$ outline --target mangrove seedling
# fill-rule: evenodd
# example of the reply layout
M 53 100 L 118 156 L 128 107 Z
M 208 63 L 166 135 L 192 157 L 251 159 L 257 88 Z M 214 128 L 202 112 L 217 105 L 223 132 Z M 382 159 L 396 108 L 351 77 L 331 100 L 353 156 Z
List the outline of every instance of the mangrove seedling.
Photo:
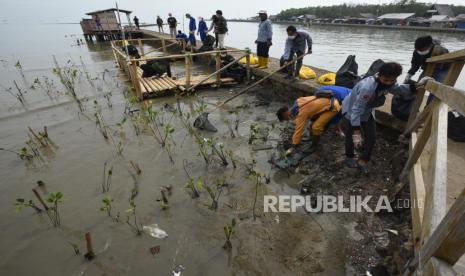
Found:
M 16 210 L 17 212 L 21 212 L 23 208 L 31 208 L 35 210 L 36 212 L 40 212 L 43 210 L 40 208 L 31 200 L 26 201 L 24 198 L 17 198 L 15 204 Z
M 235 138 L 236 136 L 234 132 L 234 131 L 231 120 L 227 119 L 225 119 L 224 122 L 227 126 L 230 133 L 231 138 Z
M 226 150 L 226 152 L 225 150 L 226 154 L 229 158 L 232 164 L 234 169 L 238 168 L 237 167 L 236 162 L 237 161 L 234 155 L 234 152 L 231 150 Z
M 162 189 L 160 192 L 161 192 L 161 206 L 162 210 L 165 210 L 169 208 L 169 203 L 165 193 L 165 190 Z
M 211 153 L 212 155 L 216 155 L 221 161 L 223 166 L 227 166 L 228 165 L 228 161 L 226 155 L 224 151 L 224 144 L 220 142 L 217 142 L 215 139 L 211 138 L 204 138 L 207 140 L 205 140 L 207 144 L 211 149 Z
M 60 202 L 61 204 L 63 197 L 63 193 L 59 192 L 53 192 L 48 196 L 47 201 L 50 203 L 52 203 L 52 207 L 48 208 L 51 212 L 52 213 L 50 217 L 54 226 L 56 227 L 60 226 L 61 222 L 59 210 L 58 207 Z
M 112 217 L 111 212 L 112 208 L 112 204 L 114 200 L 114 199 L 111 198 L 106 196 L 102 200 L 103 205 L 100 209 L 100 211 L 105 212 L 106 212 L 109 217 Z
M 250 126 L 249 140 L 248 143 L 251 144 L 252 144 L 254 139 L 256 139 L 259 132 L 259 130 L 257 124 L 252 123 Z
M 22 160 L 26 159 L 29 160 L 33 158 L 33 156 L 29 154 L 28 153 L 27 148 L 23 147 L 19 152 L 16 151 L 3 148 L 0 148 L 0 151 L 4 151 L 13 153 L 18 155 Z
M 70 242 L 68 242 L 73 249 L 73 250 L 75 254 L 76 255 L 80 255 L 80 250 L 77 244 Z
M 224 227 L 224 231 L 226 240 L 224 246 L 223 244 L 223 248 L 227 250 L 231 250 L 232 248 L 231 238 L 235 231 L 236 223 L 236 222 L 235 218 L 233 218 L 230 223 L 226 223 Z
M 223 187 L 227 185 L 223 179 L 217 179 L 216 181 L 216 185 L 213 187 L 210 186 L 205 183 L 205 189 L 208 193 L 210 197 L 212 202 L 210 206 L 210 209 L 216 211 L 217 211 L 219 203 L 219 199 L 221 195 Z
M 127 215 L 127 218 L 126 223 L 134 230 L 137 235 L 141 235 L 142 233 L 141 227 L 137 219 L 136 206 L 134 200 L 131 200 L 130 203 L 130 208 L 126 211 Z M 132 223 L 131 220 L 131 216 L 132 218 Z
M 106 168 L 107 162 L 105 162 L 104 165 L 103 177 L 102 186 L 102 193 L 108 192 L 110 190 L 112 178 L 113 169 L 113 165 L 107 172 Z
M 253 216 L 253 218 L 254 222 L 256 220 L 256 216 L 255 212 L 256 208 L 256 204 L 258 195 L 258 191 L 259 187 L 261 184 L 261 177 L 262 177 L 260 173 L 254 170 L 250 173 L 250 176 L 249 176 L 255 183 L 255 195 L 252 210 Z
M 203 185 L 201 179 L 199 178 L 196 182 L 194 179 L 189 173 L 187 169 L 187 165 L 188 163 L 186 159 L 184 159 L 183 162 L 183 168 L 188 178 L 188 183 L 187 181 L 186 187 L 190 189 L 192 192 L 192 198 L 198 198 L 200 195 L 200 190 L 201 190 Z

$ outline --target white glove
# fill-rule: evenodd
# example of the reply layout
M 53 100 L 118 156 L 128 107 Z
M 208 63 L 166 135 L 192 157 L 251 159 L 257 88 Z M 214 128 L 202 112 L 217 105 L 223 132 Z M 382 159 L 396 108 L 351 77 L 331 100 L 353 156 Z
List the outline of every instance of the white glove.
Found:
M 404 84 L 408 83 L 411 79 L 412 75 L 411 74 L 407 74 L 404 80 Z
M 362 138 L 360 133 L 358 132 L 359 133 L 354 133 L 352 136 L 353 142 L 355 147 L 357 148 L 361 147 L 362 143 Z
M 422 85 L 421 86 L 425 85 L 428 81 L 433 80 L 434 80 L 433 78 L 429 77 L 425 76 L 427 77 L 423 77 L 418 83 L 418 85 Z
M 295 152 L 295 148 L 293 147 L 292 147 L 288 149 L 285 154 L 287 156 L 291 155 Z

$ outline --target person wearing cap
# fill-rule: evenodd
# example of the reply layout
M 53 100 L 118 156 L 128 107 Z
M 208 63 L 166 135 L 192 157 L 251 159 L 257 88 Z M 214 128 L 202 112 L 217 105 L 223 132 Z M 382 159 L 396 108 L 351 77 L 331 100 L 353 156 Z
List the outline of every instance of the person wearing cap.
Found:
M 286 28 L 288 37 L 286 41 L 286 47 L 289 47 L 288 52 L 289 50 L 288 62 L 292 61 L 295 56 L 302 57 L 307 50 L 308 55 L 312 53 L 312 46 L 313 42 L 312 39 L 308 33 L 303 31 L 297 31 L 296 27 L 291 25 Z M 302 66 L 303 58 L 299 58 L 294 64 L 289 65 L 288 70 L 288 74 L 286 78 L 293 79 L 297 76 L 299 76 L 300 70 Z
M 255 42 L 257 45 L 257 49 L 258 63 L 257 68 L 264 69 L 268 68 L 269 49 L 272 44 L 272 26 L 271 22 L 268 18 L 267 12 L 265 10 L 261 10 L 258 14 L 261 21 L 260 22 L 258 28 L 258 34 L 257 38 Z
M 177 33 L 176 35 L 177 22 L 176 18 L 172 16 L 172 13 L 168 13 L 169 17 L 168 16 L 167 22 L 169 26 L 170 31 L 170 35 L 172 38 L 176 37 Z
M 221 49 L 225 49 L 224 42 L 225 36 L 228 31 L 227 25 L 227 21 L 226 20 L 223 16 L 223 14 L 221 10 L 217 10 L 216 13 L 217 18 L 216 25 L 216 32 L 218 35 L 218 40 L 219 48 Z
M 191 45 L 192 46 L 196 46 L 196 41 L 195 34 L 196 28 L 197 30 L 195 18 L 193 17 L 188 13 L 185 15 L 188 20 L 189 18 L 189 41 Z

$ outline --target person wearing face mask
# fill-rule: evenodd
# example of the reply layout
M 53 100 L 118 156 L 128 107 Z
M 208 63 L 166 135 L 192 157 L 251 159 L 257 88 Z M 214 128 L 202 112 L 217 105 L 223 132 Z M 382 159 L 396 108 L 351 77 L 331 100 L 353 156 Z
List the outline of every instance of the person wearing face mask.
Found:
M 386 98 L 385 96 L 388 92 L 394 94 L 405 94 L 410 95 L 416 92 L 416 85 L 412 82 L 408 84 L 397 85 L 396 80 L 402 73 L 402 66 L 395 62 L 388 62 L 381 66 L 378 73 L 374 75 L 361 80 L 355 86 L 350 94 L 343 100 L 341 112 L 343 116 L 341 126 L 345 136 L 345 150 L 346 158 L 345 163 L 348 167 L 355 168 L 360 167 L 364 173 L 368 173 L 368 165 L 375 142 L 376 128 L 376 124 L 374 118 L 374 109 L 383 105 Z M 358 160 L 355 159 L 354 148 L 362 146 L 362 137 L 363 141 L 362 153 Z M 418 84 L 423 85 L 431 78 L 425 77 Z
M 269 48 L 272 46 L 272 25 L 270 20 L 268 19 L 267 12 L 262 9 L 258 14 L 261 21 L 258 27 L 258 36 L 255 42 L 257 45 L 258 66 L 255 68 L 264 69 L 268 68 Z
M 413 53 L 411 63 L 411 67 L 408 72 L 404 81 L 404 83 L 408 83 L 411 79 L 420 68 L 425 71 L 426 67 L 426 60 L 431 57 L 444 54 L 449 53 L 448 49 L 442 46 L 439 41 L 435 40 L 430 36 L 426 36 L 418 37 L 415 41 L 415 49 Z M 450 63 L 439 63 L 435 66 L 432 77 L 439 82 L 443 82 L 446 76 L 450 66 Z M 431 93 L 428 99 L 428 104 L 434 97 Z M 424 73 L 421 74 L 420 79 L 424 76 Z
M 290 48 L 288 59 L 288 62 L 292 61 L 295 56 L 299 57 L 303 55 L 307 49 L 308 54 L 312 54 L 312 39 L 308 33 L 303 31 L 297 31 L 296 27 L 291 25 L 291 26 L 287 27 L 287 33 L 288 37 L 286 41 L 286 47 Z M 294 64 L 289 65 L 287 79 L 293 79 L 299 75 L 300 70 L 302 66 L 303 59 L 301 58 Z

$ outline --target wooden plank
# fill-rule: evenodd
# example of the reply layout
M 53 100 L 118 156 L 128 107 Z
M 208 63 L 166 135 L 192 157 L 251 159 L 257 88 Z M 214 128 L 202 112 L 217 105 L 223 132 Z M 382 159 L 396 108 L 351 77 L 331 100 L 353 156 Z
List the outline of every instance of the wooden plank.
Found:
M 403 133 L 405 135 L 407 135 L 417 130 L 420 125 L 422 124 L 431 117 L 431 109 L 432 105 L 430 104 L 431 105 L 427 105 L 423 111 L 413 120 L 411 124 L 406 127 Z
M 432 256 L 436 256 L 448 262 L 453 265 L 465 252 L 465 188 L 455 201 L 448 212 L 430 238 L 422 247 L 420 252 L 410 264 L 410 268 L 424 267 L 426 263 Z
M 151 85 L 156 88 L 157 91 L 162 91 L 164 90 L 163 87 L 159 86 L 159 84 L 152 79 L 148 79 L 148 81 L 150 84 Z
M 161 77 L 163 78 L 159 78 L 159 81 L 165 85 L 165 87 L 167 87 L 168 89 L 172 89 L 177 86 L 173 86 L 173 84 L 169 82 L 164 78 L 166 77 Z
M 188 89 L 190 87 L 191 83 L 191 59 L 187 54 L 185 57 L 185 87 Z
M 461 61 L 465 60 L 465 49 L 460 50 L 456 51 L 446 54 L 432 57 L 428 59 L 427 60 L 428 63 L 438 63 L 454 61 Z
M 433 149 L 430 157 L 429 158 L 431 166 L 430 167 L 431 176 L 429 179 L 431 183 L 426 182 L 426 192 L 424 218 L 422 228 L 422 237 L 423 243 L 428 240 L 446 214 L 447 202 L 446 203 L 447 195 L 447 121 L 448 119 L 447 114 L 448 110 L 447 105 L 436 99 L 432 102 L 436 105 L 432 109 L 432 114 L 431 145 L 433 145 Z
M 453 109 L 458 111 L 463 114 L 465 114 L 465 91 L 448 86 L 442 84 L 435 81 L 429 81 L 426 86 L 426 89 L 434 94 L 438 98 L 449 106 Z
M 148 93 L 153 92 L 153 90 L 151 86 L 147 83 L 146 79 L 142 78 L 141 77 L 141 82 L 144 87 L 145 87 L 145 91 L 146 92 L 142 91 L 144 93 Z
M 161 78 L 153 78 L 152 80 L 157 83 L 157 84 L 163 88 L 163 90 L 169 90 L 170 88 L 170 86 L 166 85 L 162 80 Z
M 141 55 L 140 53 L 141 56 L 145 56 L 145 54 L 143 44 L 141 39 L 138 39 L 138 43 L 140 51 Z
M 221 61 L 220 52 L 217 52 L 215 58 L 216 66 L 216 70 L 218 73 L 216 75 L 216 84 L 219 86 L 221 83 L 221 73 L 219 72 L 221 68 Z
M 407 122 L 407 128 L 412 125 L 413 122 L 416 118 L 423 101 L 425 96 L 425 92 L 426 92 L 424 88 L 420 88 L 418 89 L 417 90 L 416 97 L 412 106 L 408 121 Z M 428 64 L 425 71 L 425 76 L 427 76 L 431 77 L 433 73 L 435 65 L 433 64 Z
M 414 244 L 415 254 L 418 254 L 421 244 L 421 237 L 424 207 L 425 197 L 425 185 L 424 185 L 422 169 L 420 159 L 414 164 L 409 176 L 410 188 L 411 203 L 412 225 L 412 240 Z M 417 135 L 415 132 L 411 134 L 410 151 L 412 151 L 417 141 Z
M 417 142 L 414 147 L 410 152 L 409 157 L 404 167 L 400 176 L 401 179 L 405 178 L 408 174 L 410 170 L 417 161 L 419 158 L 430 136 L 431 132 L 431 123 L 432 121 L 431 116 L 426 122 L 425 126 L 422 131 L 419 137 Z
M 453 86 L 455 85 L 458 78 L 459 77 L 465 62 L 465 61 L 456 61 L 458 62 L 454 62 L 450 67 L 447 75 L 443 83 L 443 84 L 451 86 Z

